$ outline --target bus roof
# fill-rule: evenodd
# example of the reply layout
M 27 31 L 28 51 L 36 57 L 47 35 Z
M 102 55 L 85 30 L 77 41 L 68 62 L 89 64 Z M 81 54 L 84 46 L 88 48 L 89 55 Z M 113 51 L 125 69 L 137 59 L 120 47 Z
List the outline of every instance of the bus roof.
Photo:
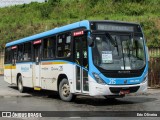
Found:
M 62 32 L 69 30 L 75 29 L 79 27 L 85 27 L 89 30 L 90 27 L 89 22 L 105 22 L 118 23 L 133 24 L 137 24 L 135 23 L 126 22 L 120 21 L 114 21 L 110 20 L 94 21 L 83 20 L 83 21 L 78 22 L 67 25 L 57 28 L 44 32 L 37 34 L 27 37 L 17 40 L 7 43 L 6 46 L 7 47 L 15 45 L 26 42 L 42 38 L 53 35 L 54 34 Z
M 87 27 L 85 28 L 89 29 L 89 21 L 88 20 L 84 20 L 79 22 L 74 23 L 64 26 L 57 28 L 44 32 L 37 34 L 24 38 L 11 42 L 7 43 L 6 46 L 7 47 L 15 45 L 26 42 L 42 38 L 49 36 L 50 36 L 57 33 L 62 32 L 73 29 L 80 27 Z

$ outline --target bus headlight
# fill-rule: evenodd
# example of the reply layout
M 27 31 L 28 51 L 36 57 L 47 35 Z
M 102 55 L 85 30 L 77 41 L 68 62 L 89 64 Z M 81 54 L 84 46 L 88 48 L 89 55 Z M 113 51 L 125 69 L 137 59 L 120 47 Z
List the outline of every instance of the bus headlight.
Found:
M 144 78 L 142 82 L 143 83 L 145 83 L 148 79 L 148 73 Z
M 97 82 L 97 83 L 101 84 L 105 84 L 105 83 L 98 74 L 93 72 L 94 73 L 92 73 L 94 77 Z

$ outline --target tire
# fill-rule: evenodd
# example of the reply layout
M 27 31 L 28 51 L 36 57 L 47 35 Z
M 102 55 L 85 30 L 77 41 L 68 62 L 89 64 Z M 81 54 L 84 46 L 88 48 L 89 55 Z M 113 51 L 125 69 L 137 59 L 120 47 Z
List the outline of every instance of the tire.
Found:
M 62 100 L 68 102 L 70 102 L 74 100 L 75 98 L 75 94 L 74 96 L 71 92 L 70 94 L 70 88 L 68 80 L 65 78 L 63 79 L 62 79 L 59 85 L 59 95 L 61 99 Z
M 18 81 L 17 86 L 20 93 L 24 93 L 25 91 L 25 87 L 23 86 L 22 77 L 23 76 L 19 76 L 18 79 Z

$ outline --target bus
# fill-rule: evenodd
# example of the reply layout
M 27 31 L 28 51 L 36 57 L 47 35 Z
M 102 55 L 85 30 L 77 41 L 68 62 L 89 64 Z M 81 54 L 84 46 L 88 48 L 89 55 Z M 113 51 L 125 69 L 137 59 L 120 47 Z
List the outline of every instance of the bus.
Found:
M 7 43 L 5 47 L 4 80 L 10 84 L 16 85 L 21 93 L 25 92 L 26 88 L 34 88 L 34 90 L 48 90 L 57 91 L 60 97 L 64 101 L 71 101 L 78 95 L 99 96 L 103 96 L 106 98 L 114 98 L 123 97 L 128 94 L 137 93 L 135 94 L 142 93 L 147 91 L 148 71 L 148 55 L 143 32 L 141 27 L 139 24 L 119 21 L 110 21 L 106 20 L 102 21 L 94 21 L 84 20 L 57 28 L 48 31 Z

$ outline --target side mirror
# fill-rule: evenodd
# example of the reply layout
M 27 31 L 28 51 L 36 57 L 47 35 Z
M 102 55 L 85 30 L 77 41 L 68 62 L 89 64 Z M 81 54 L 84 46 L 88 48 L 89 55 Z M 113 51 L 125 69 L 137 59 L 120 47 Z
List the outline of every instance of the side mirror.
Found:
M 94 44 L 93 37 L 89 36 L 87 38 L 88 46 L 93 47 Z

